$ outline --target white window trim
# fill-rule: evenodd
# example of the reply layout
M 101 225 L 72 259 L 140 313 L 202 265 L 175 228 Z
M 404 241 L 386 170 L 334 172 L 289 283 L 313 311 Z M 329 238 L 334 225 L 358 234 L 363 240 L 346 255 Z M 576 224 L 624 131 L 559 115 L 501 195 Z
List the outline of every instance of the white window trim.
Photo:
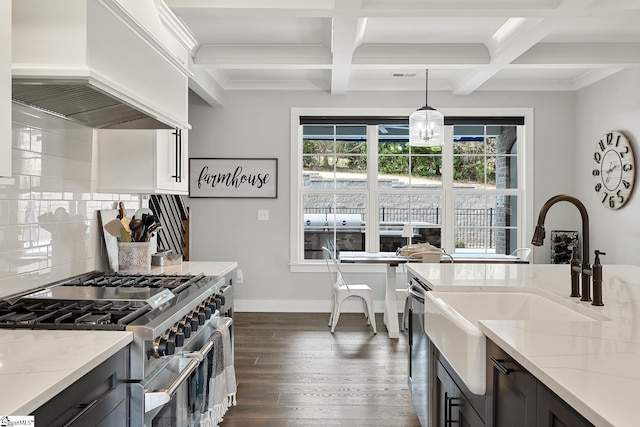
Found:
M 302 174 L 302 144 L 298 144 L 302 137 L 302 126 L 300 126 L 300 116 L 409 116 L 416 108 L 305 108 L 293 107 L 290 113 L 290 142 L 291 146 L 290 155 L 290 272 L 317 272 L 324 271 L 326 267 L 323 260 L 308 260 L 300 259 L 300 254 L 304 253 L 304 240 L 302 232 L 302 216 L 298 214 L 302 211 L 302 182 L 299 178 Z M 533 197 L 534 193 L 534 178 L 533 174 L 534 158 L 534 108 L 438 108 L 445 116 L 484 117 L 498 117 L 519 116 L 524 117 L 525 122 L 522 146 L 524 155 L 518 157 L 518 169 L 522 174 L 523 179 L 518 200 L 518 206 L 519 212 L 524 212 L 519 229 L 518 239 L 522 246 L 528 246 L 527 236 L 533 231 L 534 217 Z M 369 266 L 364 269 L 360 266 L 354 265 L 346 270 L 374 272 L 378 267 L 380 272 L 384 271 L 384 266 Z M 452 199 L 443 200 L 443 207 L 449 207 L 449 203 L 454 204 Z M 492 194 L 496 194 L 494 189 Z

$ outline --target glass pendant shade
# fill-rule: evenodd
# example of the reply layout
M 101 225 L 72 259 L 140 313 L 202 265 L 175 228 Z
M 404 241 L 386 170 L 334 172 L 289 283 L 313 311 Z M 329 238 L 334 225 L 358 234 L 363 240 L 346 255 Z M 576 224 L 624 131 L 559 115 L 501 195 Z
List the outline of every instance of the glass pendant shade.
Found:
M 430 106 L 426 105 L 409 116 L 409 143 L 413 146 L 442 146 L 444 143 L 444 115 Z
M 428 68 L 425 72 L 425 106 L 412 113 L 409 118 L 409 142 L 411 146 L 418 146 L 422 147 L 433 146 L 440 146 L 444 145 L 444 115 L 428 105 Z

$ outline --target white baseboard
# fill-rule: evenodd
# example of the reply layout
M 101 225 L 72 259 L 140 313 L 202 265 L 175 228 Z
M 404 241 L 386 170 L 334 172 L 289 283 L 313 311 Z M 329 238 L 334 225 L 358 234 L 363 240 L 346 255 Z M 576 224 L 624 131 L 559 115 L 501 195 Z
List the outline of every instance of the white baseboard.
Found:
M 291 312 L 330 313 L 332 301 L 326 300 L 256 300 L 238 299 L 236 298 L 234 302 L 234 311 L 239 312 Z M 344 302 L 341 309 L 341 313 L 349 313 L 354 312 L 358 313 L 363 312 L 363 305 L 357 298 L 351 298 Z M 379 313 L 384 312 L 384 301 L 374 301 L 374 312 Z M 402 313 L 404 309 L 404 300 L 397 300 L 398 313 Z

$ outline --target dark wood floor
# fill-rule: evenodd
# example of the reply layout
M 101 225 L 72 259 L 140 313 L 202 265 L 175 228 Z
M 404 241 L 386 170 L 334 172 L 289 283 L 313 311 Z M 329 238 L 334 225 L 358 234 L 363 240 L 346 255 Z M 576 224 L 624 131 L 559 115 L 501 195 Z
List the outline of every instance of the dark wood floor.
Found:
M 367 427 L 420 427 L 412 407 L 410 394 L 407 387 L 407 343 L 404 335 L 399 339 L 389 339 L 380 314 L 377 320 L 378 334 L 374 335 L 362 314 L 342 314 L 335 333 L 331 334 L 328 324 L 328 314 L 308 313 L 235 313 L 235 365 L 238 384 L 237 406 L 230 408 L 220 427 L 312 427 L 316 426 Z

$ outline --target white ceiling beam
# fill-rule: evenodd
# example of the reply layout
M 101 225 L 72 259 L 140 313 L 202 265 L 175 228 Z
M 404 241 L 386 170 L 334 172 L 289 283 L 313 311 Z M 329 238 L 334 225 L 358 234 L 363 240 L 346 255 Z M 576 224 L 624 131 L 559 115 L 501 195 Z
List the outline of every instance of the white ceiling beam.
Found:
M 482 44 L 416 44 L 412 45 L 384 44 L 362 44 L 355 52 L 353 56 L 353 66 L 361 69 L 379 66 L 423 69 L 429 66 L 442 65 L 448 68 L 457 65 L 469 65 L 488 64 L 490 58 L 487 48 Z
M 622 70 L 622 68 L 604 68 L 598 69 L 591 70 L 582 75 L 574 80 L 573 83 L 574 87 L 573 88 L 574 90 L 578 90 L 588 86 L 614 74 Z
M 361 41 L 366 25 L 366 18 L 359 18 L 357 12 L 361 9 L 363 0 L 342 0 L 336 4 L 336 13 L 340 15 L 333 18 L 332 27 L 332 38 L 331 43 L 332 59 L 331 87 L 330 91 L 332 95 L 344 95 L 347 91 L 351 72 L 353 55 L 354 51 Z
M 452 82 L 453 93 L 457 95 L 467 95 L 476 90 L 490 79 L 502 69 L 529 50 L 555 30 L 562 27 L 566 16 L 574 16 L 576 11 L 584 10 L 596 0 L 562 0 L 553 15 L 547 18 L 527 18 L 515 17 L 508 20 L 498 29 L 486 43 L 491 56 L 490 67 L 472 71 L 455 77 Z
M 214 68 L 238 68 L 271 69 L 286 68 L 301 69 L 312 68 L 325 69 L 330 68 L 332 61 L 330 51 L 324 45 L 201 45 L 195 53 L 194 63 Z
M 563 44 L 539 43 L 513 61 L 512 65 L 521 65 L 526 67 L 537 66 L 549 68 L 580 65 L 581 66 L 597 67 L 626 66 L 640 64 L 640 43 L 569 43 Z

